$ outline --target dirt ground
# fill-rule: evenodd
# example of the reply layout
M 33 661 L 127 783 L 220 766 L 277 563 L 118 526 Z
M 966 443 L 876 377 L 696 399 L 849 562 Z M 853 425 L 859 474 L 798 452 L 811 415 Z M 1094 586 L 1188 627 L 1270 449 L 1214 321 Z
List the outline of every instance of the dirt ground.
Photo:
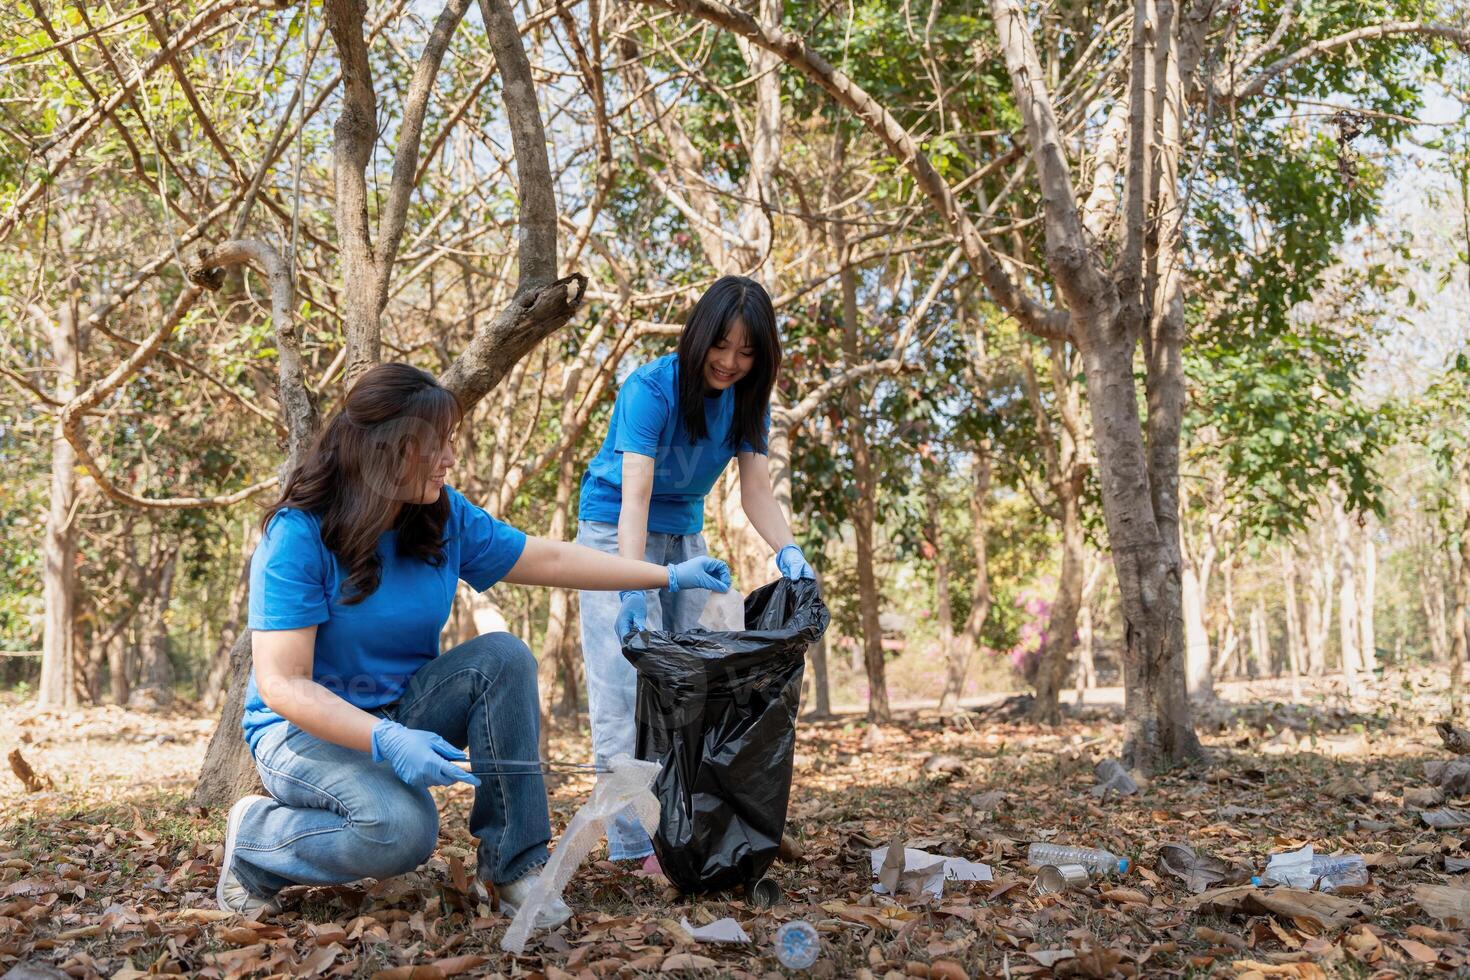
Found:
M 1426 764 L 1454 759 L 1432 729 L 1444 708 L 1444 678 L 1395 673 L 1351 706 L 1332 683 L 1317 683 L 1300 704 L 1282 703 L 1280 687 L 1231 688 L 1201 723 L 1210 758 L 1196 767 L 1144 777 L 1135 796 L 1094 796 L 1094 766 L 1119 750 L 1119 709 L 1108 704 L 1074 707 L 1060 729 L 1037 728 L 1018 719 L 1015 700 L 987 704 L 948 721 L 923 711 L 873 729 L 857 718 L 801 725 L 788 829 L 804 853 L 772 867 L 786 900 L 773 909 L 754 908 L 739 895 L 681 898 L 663 878 L 598 861 L 583 868 L 566 896 L 579 915 L 556 933 L 537 935 L 524 957 L 510 957 L 497 946 L 506 924 L 463 876 L 474 850 L 466 829 L 469 789 L 439 790 L 443 818 L 439 853 L 419 871 L 393 880 L 290 891 L 282 914 L 261 924 L 218 913 L 213 902 L 224 813 L 190 809 L 187 799 L 214 722 L 184 712 L 160 717 L 107 707 L 52 714 L 19 702 L 0 705 L 0 752 L 16 752 L 34 772 L 32 792 L 6 767 L 0 782 L 0 971 L 21 964 L 75 977 L 205 976 L 536 977 L 795 975 L 779 967 L 771 940 L 781 923 L 804 918 L 823 939 L 815 977 L 1142 976 L 1399 976 L 1470 971 L 1470 893 L 1459 869 L 1470 864 L 1470 830 L 1429 828 L 1426 819 L 1470 827 L 1470 813 L 1453 808 L 1454 790 L 1470 790 L 1470 773 L 1434 770 L 1451 783 L 1448 802 L 1426 774 Z M 898 837 L 909 847 L 988 864 L 993 882 L 946 882 L 942 894 L 874 895 L 870 852 Z M 1319 852 L 1364 854 L 1373 878 L 1365 888 L 1334 894 L 1229 884 L 1263 870 L 1267 855 L 1311 843 Z M 1038 839 L 1102 846 L 1134 862 L 1127 872 L 1063 894 L 1033 895 L 1025 845 Z M 1190 884 L 1170 873 L 1158 849 L 1182 842 L 1219 859 L 1222 878 Z M 735 917 L 753 941 L 738 946 L 693 941 L 684 929 L 727 916 Z M 553 787 L 553 823 L 559 832 L 591 787 L 581 776 Z M 553 759 L 587 761 L 586 735 L 566 732 L 552 739 Z

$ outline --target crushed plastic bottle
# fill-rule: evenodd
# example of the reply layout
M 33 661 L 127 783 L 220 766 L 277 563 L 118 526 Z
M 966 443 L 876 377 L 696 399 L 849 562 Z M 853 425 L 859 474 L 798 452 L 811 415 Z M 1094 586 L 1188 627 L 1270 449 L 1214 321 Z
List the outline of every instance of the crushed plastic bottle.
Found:
M 1337 857 L 1323 856 L 1315 857 L 1312 864 L 1312 871 L 1319 876 L 1317 886 L 1319 890 L 1326 892 L 1334 891 L 1343 887 L 1360 887 L 1369 884 L 1370 875 L 1365 861 L 1360 855 L 1345 855 Z
M 798 970 L 808 969 L 815 963 L 820 951 L 820 940 L 816 929 L 809 923 L 803 920 L 793 920 L 782 925 L 775 934 L 775 950 L 778 961 L 787 969 Z
M 1307 890 L 1333 891 L 1345 887 L 1358 887 L 1368 884 L 1370 876 L 1364 859 L 1358 855 L 1345 855 L 1335 856 L 1315 854 L 1310 844 L 1296 851 L 1276 854 L 1271 856 L 1260 882 Z
M 1027 863 L 1038 866 L 1083 865 L 1092 873 L 1102 875 L 1126 872 L 1129 866 L 1128 858 L 1120 858 L 1102 849 L 1044 843 L 1033 843 L 1028 846 Z

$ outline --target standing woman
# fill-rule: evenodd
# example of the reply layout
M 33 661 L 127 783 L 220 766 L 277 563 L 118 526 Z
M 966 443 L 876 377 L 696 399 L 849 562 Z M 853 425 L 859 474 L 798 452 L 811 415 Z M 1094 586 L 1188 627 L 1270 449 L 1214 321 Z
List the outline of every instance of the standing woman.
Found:
M 729 574 L 723 563 L 705 557 L 665 567 L 533 537 L 497 520 L 446 484 L 461 409 L 454 395 L 425 372 L 405 364 L 380 364 L 355 383 L 263 519 L 264 533 L 251 561 L 248 622 L 252 632 L 253 668 L 244 706 L 243 733 L 269 796 L 246 795 L 229 812 L 223 863 L 215 897 L 222 909 L 253 915 L 275 910 L 277 892 L 292 884 L 327 885 L 402 874 L 424 863 L 438 844 L 439 816 L 427 787 L 462 782 L 475 787 L 468 828 L 478 840 L 478 877 L 495 885 L 504 911 L 513 912 L 527 897 L 546 858 L 550 829 L 546 793 L 537 754 L 539 715 L 535 663 L 524 641 L 508 633 L 484 634 L 439 655 L 439 638 L 461 579 L 480 592 L 498 581 L 586 589 L 728 589 Z M 555 927 L 572 913 L 559 902 L 538 916 L 538 928 Z M 464 746 L 478 777 L 459 768 Z
M 705 499 L 731 459 L 737 457 L 743 508 L 755 529 L 774 550 L 779 571 L 790 579 L 815 577 L 794 540 L 772 489 L 767 452 L 770 395 L 782 360 L 773 307 L 764 287 L 746 276 L 724 276 L 704 293 L 686 320 L 676 351 L 636 369 L 619 390 L 605 442 L 587 469 L 581 485 L 577 542 L 607 553 L 660 564 L 687 561 L 707 553 L 702 533 Z M 670 590 L 652 595 L 639 588 L 618 592 L 590 590 L 581 592 L 581 621 L 595 759 L 600 762 L 635 749 L 634 700 L 636 673 L 621 653 L 621 639 L 630 632 L 647 628 L 679 632 L 696 626 L 709 594 L 704 590 Z M 642 859 L 653 852 L 650 839 L 630 812 L 619 816 L 609 835 L 609 855 L 612 860 Z

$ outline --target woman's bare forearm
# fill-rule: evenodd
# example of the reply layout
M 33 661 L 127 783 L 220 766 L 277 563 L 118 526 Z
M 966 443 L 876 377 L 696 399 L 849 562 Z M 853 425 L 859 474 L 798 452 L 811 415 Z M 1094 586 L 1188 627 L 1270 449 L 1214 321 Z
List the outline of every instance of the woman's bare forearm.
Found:
M 669 574 L 666 566 L 606 553 L 580 545 L 537 538 L 528 538 L 523 554 L 503 580 L 514 584 L 550 586 L 590 591 L 610 591 L 658 589 L 668 586 Z
M 257 670 L 257 688 L 268 707 L 292 724 L 323 740 L 359 751 L 370 752 L 372 748 L 371 733 L 379 718 L 352 704 L 308 677 L 263 675 Z

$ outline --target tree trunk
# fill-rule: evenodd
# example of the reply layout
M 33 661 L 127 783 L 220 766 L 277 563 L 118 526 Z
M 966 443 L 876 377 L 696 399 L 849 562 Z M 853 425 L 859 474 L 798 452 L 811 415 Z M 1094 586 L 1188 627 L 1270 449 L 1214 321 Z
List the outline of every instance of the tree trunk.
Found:
M 1041 725 L 1060 723 L 1060 691 L 1068 672 L 1076 637 L 1076 622 L 1084 584 L 1085 546 L 1081 518 L 1081 500 L 1085 471 L 1081 462 L 1082 425 L 1080 419 L 1080 393 L 1073 379 L 1075 371 L 1062 344 L 1050 347 L 1052 412 L 1048 413 L 1042 401 L 1029 343 L 1022 358 L 1022 379 L 1034 419 L 1055 511 L 1051 513 L 1059 525 L 1062 553 L 1056 591 L 1049 611 L 1048 622 L 1032 679 L 1035 695 L 1030 718 Z M 1052 414 L 1059 423 L 1054 432 Z
M 547 623 L 539 658 L 539 679 L 541 690 L 543 742 L 552 724 L 552 707 L 556 700 L 556 682 L 559 676 L 563 687 L 559 710 L 554 713 L 561 719 L 577 718 L 579 679 L 575 672 L 568 673 L 567 653 L 572 591 L 553 587 L 550 591 Z M 573 484 L 576 473 L 576 458 L 571 446 L 561 454 L 553 511 L 547 532 L 548 539 L 555 541 L 564 540 L 567 534 Z
M 1240 637 L 1235 603 L 1234 584 L 1234 556 L 1228 556 L 1221 563 L 1223 625 L 1219 632 L 1218 652 L 1212 671 L 1215 676 L 1223 679 L 1231 675 L 1231 663 L 1240 647 Z
M 229 806 L 235 799 L 247 794 L 264 792 L 240 726 L 246 687 L 250 674 L 251 652 L 251 631 L 247 628 L 240 633 L 230 652 L 230 682 L 221 713 L 221 720 L 210 741 L 200 775 L 191 798 L 193 805 L 221 808 Z
M 227 694 L 229 684 L 230 654 L 248 615 L 249 557 L 253 552 L 259 536 L 259 524 L 248 516 L 242 522 L 242 550 L 247 557 L 232 588 L 228 603 L 228 613 L 220 628 L 218 643 L 198 692 L 203 707 L 208 711 L 218 710 Z
M 950 573 L 947 547 L 944 536 L 940 503 L 937 488 L 931 484 L 927 489 L 926 500 L 927 519 L 926 542 L 932 552 L 935 598 L 940 655 L 947 658 L 955 641 L 953 622 L 953 611 L 950 592 Z
M 1288 548 L 1282 548 L 1281 564 L 1283 569 L 1287 649 L 1287 663 L 1291 681 L 1293 701 L 1299 700 L 1301 696 L 1301 676 L 1303 671 L 1304 647 L 1301 631 L 1299 605 L 1297 591 L 1295 553 Z
M 1084 601 L 1078 615 L 1078 657 L 1074 683 L 1078 693 L 1078 701 L 1080 705 L 1083 690 L 1095 687 L 1097 682 L 1094 646 L 1096 639 L 1093 608 L 1090 602 Z
M 77 547 L 73 513 L 76 500 L 76 454 L 58 422 L 51 439 L 50 490 L 48 515 L 42 544 L 44 612 L 43 647 L 38 703 L 44 707 L 67 707 L 77 703 L 74 670 L 77 568 Z M 51 328 L 51 343 L 56 372 L 54 396 L 58 401 L 69 401 L 76 395 L 80 363 L 80 347 L 75 306 L 69 301 L 62 304 Z
M 1335 512 L 1336 541 L 1340 566 L 1339 597 L 1339 640 L 1342 673 L 1350 696 L 1356 696 L 1361 690 L 1360 673 L 1361 657 L 1360 634 L 1361 624 L 1358 609 L 1358 579 L 1356 553 L 1350 527 L 1352 518 L 1339 506 Z
M 138 679 L 130 692 L 127 703 L 132 709 L 161 710 L 172 704 L 174 673 L 169 655 L 170 643 L 167 623 L 178 553 L 174 550 L 167 557 L 150 583 L 152 593 L 144 599 L 143 615 L 138 618 Z
M 1251 608 L 1250 617 L 1250 631 L 1251 653 L 1256 679 L 1266 679 L 1273 675 L 1265 611 L 1262 603 L 1258 600 Z
M 1305 622 L 1307 646 L 1307 670 L 1313 677 L 1322 676 L 1326 669 L 1326 654 L 1327 640 L 1330 629 L 1336 566 L 1325 542 L 1318 540 L 1316 544 L 1315 553 L 1309 557 L 1309 575 L 1307 579 L 1307 597 Z
M 1458 544 L 1459 559 L 1454 582 L 1454 611 L 1452 621 L 1453 658 L 1450 665 L 1449 704 L 1449 717 L 1457 717 L 1465 666 L 1470 660 L 1470 467 L 1461 462 L 1456 474 L 1456 495 L 1461 522 Z
M 975 577 L 972 589 L 970 610 L 962 631 L 947 651 L 945 684 L 941 695 L 939 709 L 941 714 L 950 715 L 958 712 L 969 665 L 979 645 L 980 634 L 988 617 L 991 601 L 988 573 L 988 500 L 992 471 L 988 442 L 982 444 L 976 453 L 971 490 L 971 506 L 972 550 L 975 566 Z
M 1076 481 L 1075 493 L 1064 492 L 1060 501 L 1062 558 L 1057 588 L 1049 614 L 1046 634 L 1040 654 L 1035 683 L 1035 696 L 1031 717 L 1034 722 L 1051 725 L 1060 724 L 1060 692 L 1069 671 L 1072 651 L 1077 640 L 1077 620 L 1082 601 L 1085 543 L 1080 510 L 1080 481 Z
M 1151 769 L 1199 757 L 1203 752 L 1194 730 L 1185 682 L 1179 563 L 1158 523 L 1141 429 L 1134 373 L 1132 335 L 1116 323 L 1079 325 L 1106 521 L 1120 595 L 1123 620 L 1124 730 L 1124 763 L 1130 767 Z M 1177 502 L 1167 527 L 1177 552 Z M 1178 492 L 1176 485 L 1160 489 L 1165 495 Z M 1073 305 L 1073 318 L 1085 306 Z
M 1420 601 L 1426 620 L 1432 659 L 1435 664 L 1446 664 L 1449 660 L 1451 646 L 1449 634 L 1449 625 L 1443 587 L 1438 575 L 1424 580 L 1419 585 Z
M 830 718 L 832 715 L 827 640 L 825 632 L 817 641 L 808 648 L 811 667 L 812 687 L 812 704 L 810 716 L 817 719 Z
M 791 458 L 792 431 L 786 420 L 787 413 L 778 407 L 773 407 L 772 420 L 768 440 L 768 452 L 773 495 L 790 524 L 793 514 Z M 832 715 L 827 643 L 825 634 L 808 648 L 812 682 L 812 702 L 810 717 L 827 718 Z
M 853 465 L 853 477 L 856 499 L 851 515 L 854 530 L 864 668 L 869 686 L 867 718 L 871 721 L 888 721 L 891 716 L 886 686 L 886 673 L 880 621 L 880 596 L 874 572 L 874 534 L 876 519 L 875 485 L 869 447 L 861 418 L 862 398 L 859 385 L 852 385 L 846 395 L 845 429 Z M 850 265 L 845 265 L 840 275 L 844 327 L 842 341 L 846 366 L 851 367 L 859 363 L 861 331 L 858 319 L 856 274 Z M 841 256 L 847 250 L 843 222 L 833 222 L 832 235 L 835 251 Z
M 126 705 L 131 694 L 131 681 L 134 672 L 133 657 L 133 647 L 124 633 L 119 632 L 108 645 L 109 697 L 113 704 Z
M 1371 680 L 1377 668 L 1375 614 L 1377 563 L 1377 555 L 1372 522 L 1366 522 L 1362 528 L 1360 591 L 1359 603 L 1361 658 L 1362 668 Z
M 1186 637 L 1186 683 L 1189 696 L 1197 702 L 1212 700 L 1214 696 L 1210 644 L 1205 618 L 1209 581 L 1216 552 L 1216 545 L 1211 541 L 1203 546 L 1195 556 L 1182 548 L 1181 604 Z

